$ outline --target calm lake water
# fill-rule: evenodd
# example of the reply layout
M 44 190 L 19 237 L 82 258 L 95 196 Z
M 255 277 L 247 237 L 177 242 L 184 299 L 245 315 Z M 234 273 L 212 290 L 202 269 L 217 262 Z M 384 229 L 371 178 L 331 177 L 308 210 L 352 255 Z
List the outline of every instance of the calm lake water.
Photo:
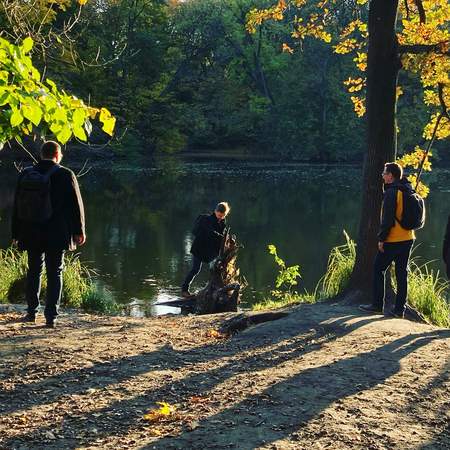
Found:
M 353 167 L 293 165 L 288 166 L 253 163 L 200 163 L 166 162 L 162 168 L 137 170 L 125 169 L 105 170 L 93 169 L 79 180 L 86 205 L 88 241 L 80 250 L 81 258 L 98 271 L 100 280 L 113 291 L 118 301 L 127 304 L 137 299 L 147 304 L 169 300 L 178 295 L 180 285 L 190 266 L 191 228 L 198 214 L 212 209 L 218 201 L 225 200 L 233 207 L 228 222 L 243 247 L 239 255 L 238 264 L 248 283 L 243 300 L 250 303 L 264 296 L 273 286 L 277 270 L 272 258 L 267 251 L 267 245 L 273 242 L 288 265 L 299 264 L 303 278 L 298 288 L 312 290 L 326 268 L 327 259 L 331 248 L 344 242 L 343 229 L 356 238 L 360 193 L 360 169 Z M 427 202 L 428 220 L 425 228 L 417 234 L 419 246 L 414 253 L 425 261 L 434 259 L 433 267 L 442 270 L 440 259 L 443 234 L 449 212 L 450 184 L 450 171 L 437 170 L 425 178 L 431 186 L 432 192 Z M 9 222 L 15 175 L 12 165 L 4 163 L 0 168 L 0 244 L 3 249 L 9 245 Z M 194 287 L 200 288 L 207 280 L 207 270 L 205 266 Z

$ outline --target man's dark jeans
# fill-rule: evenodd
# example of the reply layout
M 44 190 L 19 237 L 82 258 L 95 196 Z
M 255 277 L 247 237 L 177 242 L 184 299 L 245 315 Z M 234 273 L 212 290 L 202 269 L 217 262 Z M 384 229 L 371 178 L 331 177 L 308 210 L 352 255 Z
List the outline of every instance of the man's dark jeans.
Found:
M 397 291 L 395 309 L 396 313 L 403 313 L 405 308 L 407 293 L 407 268 L 410 254 L 413 243 L 413 240 L 398 242 L 384 242 L 384 252 L 378 251 L 374 263 L 373 296 L 373 305 L 382 311 L 385 295 L 385 273 L 393 261 L 395 263 L 395 273 L 397 284 Z
M 182 291 L 185 292 L 189 291 L 189 287 L 194 278 L 196 277 L 201 270 L 202 266 L 202 260 L 195 256 L 193 256 L 193 263 L 191 271 L 188 274 L 182 286 Z
M 28 268 L 26 292 L 26 298 L 28 306 L 28 314 L 34 316 L 39 306 L 39 298 L 41 287 L 41 276 L 45 262 L 47 277 L 47 295 L 44 313 L 47 322 L 52 322 L 58 314 L 59 303 L 61 298 L 63 281 L 62 275 L 64 264 L 64 250 L 50 250 L 46 251 L 34 250 L 28 250 Z

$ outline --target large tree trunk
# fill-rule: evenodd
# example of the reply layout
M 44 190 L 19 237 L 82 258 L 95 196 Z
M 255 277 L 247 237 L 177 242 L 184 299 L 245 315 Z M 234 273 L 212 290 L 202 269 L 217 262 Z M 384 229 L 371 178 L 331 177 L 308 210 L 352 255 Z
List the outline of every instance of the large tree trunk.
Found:
M 367 110 L 368 144 L 363 170 L 362 201 L 356 260 L 349 286 L 349 290 L 358 295 L 353 297 L 356 301 L 360 301 L 362 295 L 364 300 L 370 300 L 370 290 L 372 278 L 372 266 L 377 247 L 377 235 L 380 219 L 380 209 L 382 197 L 382 183 L 381 174 L 385 163 L 394 160 L 396 155 L 396 92 L 398 73 L 400 66 L 395 29 L 398 5 L 398 0 L 372 0 L 370 4 L 369 17 L 369 37 L 367 79 Z

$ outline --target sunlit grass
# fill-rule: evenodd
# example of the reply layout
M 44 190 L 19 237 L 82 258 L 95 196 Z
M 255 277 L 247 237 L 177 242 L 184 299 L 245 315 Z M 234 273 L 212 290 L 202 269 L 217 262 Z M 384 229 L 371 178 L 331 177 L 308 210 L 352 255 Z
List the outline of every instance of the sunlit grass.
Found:
M 332 248 L 328 260 L 326 273 L 324 275 L 319 281 L 316 290 L 320 298 L 331 298 L 342 292 L 348 284 L 354 266 L 356 255 L 356 245 L 355 243 L 344 230 L 344 235 L 346 240 L 345 244 Z
M 64 307 L 79 308 L 91 312 L 97 312 L 109 314 L 118 312 L 119 308 L 114 299 L 112 293 L 100 285 L 94 280 L 95 272 L 82 264 L 78 255 L 68 254 L 65 258 L 63 276 L 63 289 L 61 303 Z M 21 303 L 25 302 L 25 292 L 27 268 L 27 252 L 21 252 L 14 248 L 0 250 L 0 302 Z M 46 288 L 45 272 L 42 278 L 41 298 L 45 300 Z
M 428 321 L 439 326 L 446 327 L 450 327 L 450 304 L 447 299 L 447 292 L 449 287 L 449 283 L 440 277 L 439 272 L 429 268 L 429 263 L 418 265 L 414 258 L 410 263 L 408 275 L 408 303 L 419 311 Z
M 330 253 L 326 272 L 319 281 L 313 294 L 306 292 L 302 294 L 288 292 L 272 291 L 272 296 L 253 305 L 252 309 L 257 310 L 281 308 L 301 303 L 312 303 L 334 297 L 343 292 L 347 286 L 355 263 L 356 253 L 356 244 L 344 230 L 346 242 L 342 245 L 334 247 Z M 418 265 L 417 260 L 413 258 L 410 262 L 408 273 L 408 303 L 418 311 L 429 322 L 442 327 L 450 327 L 450 305 L 447 294 L 450 284 L 439 276 L 439 272 L 429 269 L 429 263 Z M 393 284 L 395 290 L 395 277 L 393 277 Z
M 263 300 L 252 305 L 252 310 L 265 310 L 276 309 L 290 306 L 303 303 L 315 303 L 317 297 L 313 294 L 307 293 L 302 294 L 294 293 L 286 293 L 282 296 L 263 299 Z

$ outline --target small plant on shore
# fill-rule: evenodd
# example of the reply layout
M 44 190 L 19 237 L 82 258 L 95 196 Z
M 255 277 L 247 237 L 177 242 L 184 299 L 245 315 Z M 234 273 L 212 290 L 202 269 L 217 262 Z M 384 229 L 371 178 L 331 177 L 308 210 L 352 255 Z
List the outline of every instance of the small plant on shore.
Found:
M 274 260 L 279 268 L 279 271 L 275 280 L 275 289 L 270 292 L 271 297 L 253 305 L 253 310 L 274 309 L 290 305 L 301 303 L 311 303 L 315 302 L 315 295 L 307 292 L 301 294 L 294 290 L 293 287 L 298 285 L 298 279 L 301 278 L 300 269 L 300 265 L 287 266 L 284 260 L 279 257 L 276 246 L 271 243 L 268 247 L 269 253 L 274 256 Z
M 326 272 L 319 282 L 316 290 L 321 298 L 330 298 L 336 296 L 344 290 L 348 283 L 354 266 L 356 255 L 356 244 L 349 236 L 345 230 L 343 232 L 346 240 L 345 244 L 332 248 L 329 257 Z
M 429 262 L 419 266 L 414 258 L 410 263 L 408 275 L 408 303 L 420 312 L 428 321 L 439 326 L 446 327 L 450 327 L 450 305 L 446 297 L 446 293 L 449 287 L 449 283 L 441 278 L 438 271 L 435 271 L 429 268 Z
M 81 307 L 84 311 L 89 312 L 100 312 L 106 314 L 118 314 L 122 308 L 117 304 L 111 291 L 97 282 L 92 282 L 83 296 L 81 303 Z
M 62 306 L 83 309 L 90 312 L 98 312 L 108 314 L 113 314 L 119 312 L 119 308 L 114 299 L 111 292 L 101 286 L 94 280 L 95 272 L 81 262 L 78 255 L 69 254 L 65 256 L 63 276 L 63 289 L 61 301 Z M 11 247 L 0 251 L 0 302 L 19 303 L 25 301 L 25 292 L 27 269 L 27 254 Z M 43 275 L 41 289 L 41 298 L 45 298 L 47 285 L 45 274 Z

